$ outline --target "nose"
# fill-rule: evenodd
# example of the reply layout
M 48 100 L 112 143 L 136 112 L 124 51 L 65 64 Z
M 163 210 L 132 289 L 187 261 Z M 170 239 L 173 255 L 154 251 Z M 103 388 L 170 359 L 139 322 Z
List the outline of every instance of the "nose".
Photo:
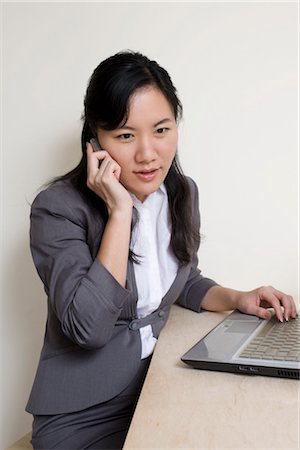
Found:
M 155 144 L 151 138 L 147 137 L 142 137 L 144 138 L 139 139 L 135 156 L 136 162 L 145 164 L 154 161 L 157 157 L 157 152 L 155 146 Z

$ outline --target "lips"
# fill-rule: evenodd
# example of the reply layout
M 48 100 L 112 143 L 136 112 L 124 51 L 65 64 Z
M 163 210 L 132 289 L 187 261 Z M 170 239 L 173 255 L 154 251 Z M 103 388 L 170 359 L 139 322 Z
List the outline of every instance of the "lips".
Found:
M 136 176 L 137 176 L 141 179 L 145 181 L 152 181 L 155 177 L 157 174 L 159 169 L 155 169 L 155 168 L 153 169 L 146 169 L 141 171 L 135 172 Z

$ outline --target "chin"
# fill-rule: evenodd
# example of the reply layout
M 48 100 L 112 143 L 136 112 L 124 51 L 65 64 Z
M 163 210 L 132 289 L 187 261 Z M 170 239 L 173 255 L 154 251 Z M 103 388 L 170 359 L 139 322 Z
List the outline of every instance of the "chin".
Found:
M 138 192 L 133 190 L 131 191 L 136 197 L 137 198 L 142 202 L 150 195 L 157 191 L 158 188 L 159 190 L 160 185 L 159 185 L 152 188 L 146 189 L 139 191 Z

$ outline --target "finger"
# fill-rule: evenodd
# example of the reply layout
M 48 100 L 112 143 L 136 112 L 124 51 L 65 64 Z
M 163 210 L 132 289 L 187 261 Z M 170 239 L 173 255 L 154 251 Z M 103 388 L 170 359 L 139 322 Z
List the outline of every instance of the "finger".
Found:
M 283 313 L 281 307 L 281 305 L 278 299 L 274 294 L 270 294 L 270 296 L 268 300 L 273 308 L 274 308 L 275 312 L 275 313 L 277 317 L 280 322 L 283 322 Z
M 86 144 L 87 160 L 87 181 L 92 183 L 92 181 L 95 175 L 96 171 L 95 165 L 93 161 L 94 161 L 93 156 L 92 158 L 93 153 L 93 149 L 90 143 L 89 142 Z
M 87 156 L 91 158 L 101 160 L 107 155 L 109 155 L 107 151 L 105 150 L 94 151 L 94 150 L 90 142 L 87 142 L 86 145 Z
M 249 309 L 248 313 L 256 316 L 263 319 L 268 320 L 270 319 L 272 315 L 270 311 L 269 310 L 258 305 L 252 304 L 253 305 L 249 305 Z
M 291 317 L 295 319 L 298 316 L 297 309 L 295 302 L 292 296 L 291 295 L 287 295 L 287 297 L 289 300 L 291 307 Z
M 274 288 L 274 293 L 276 296 L 280 301 L 284 309 L 284 317 L 287 322 L 291 316 L 292 317 L 295 318 L 296 308 L 296 306 L 294 302 L 293 297 L 275 289 Z
M 96 188 L 102 192 L 102 196 L 106 197 L 110 197 L 115 191 L 116 185 L 120 184 L 119 183 L 119 176 L 121 172 L 121 167 L 109 156 L 104 159 L 96 176 L 94 180 L 94 185 L 99 187 Z
M 292 296 L 291 295 L 287 295 L 287 297 L 289 300 L 291 307 L 291 312 L 290 317 L 294 319 L 298 316 L 297 309 L 296 305 Z
M 283 294 L 281 298 L 281 303 L 284 309 L 284 317 L 287 322 L 292 315 L 292 308 L 291 297 L 287 295 Z
M 120 180 L 121 170 L 121 168 L 119 164 L 117 162 L 113 171 L 114 175 L 118 181 Z
M 298 317 L 297 307 L 295 302 L 293 298 L 292 300 L 293 302 L 293 306 L 292 310 L 293 308 L 292 316 L 294 319 Z
M 274 293 L 275 289 L 270 287 L 266 288 L 262 288 L 259 292 L 260 301 L 266 301 L 274 308 L 275 312 L 276 315 L 279 321 L 283 322 L 283 315 L 280 302 L 276 295 Z
M 101 165 L 99 169 L 99 173 L 98 176 L 104 177 L 106 176 L 111 177 L 111 175 L 116 175 L 114 176 L 118 177 L 121 171 L 121 169 L 118 163 L 114 160 L 107 154 L 103 160 L 102 159 Z
M 100 161 L 100 166 L 99 163 L 99 159 L 98 162 L 98 168 L 97 175 L 98 177 L 102 177 L 105 171 L 111 160 L 110 156 L 107 153 Z
M 87 178 L 92 181 L 96 176 L 98 172 L 99 168 L 99 161 L 103 161 L 103 159 L 109 154 L 105 151 L 100 151 L 94 152 L 92 145 L 88 142 L 86 146 L 87 156 Z

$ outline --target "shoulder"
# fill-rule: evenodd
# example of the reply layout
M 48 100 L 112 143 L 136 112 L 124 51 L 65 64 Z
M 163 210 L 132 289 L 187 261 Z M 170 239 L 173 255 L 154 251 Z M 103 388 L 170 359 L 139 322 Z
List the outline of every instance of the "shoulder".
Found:
M 66 180 L 67 181 L 59 181 L 55 182 L 37 194 L 33 202 L 31 208 L 31 214 L 39 213 L 40 214 L 61 216 L 77 222 L 82 220 L 84 223 L 86 215 L 93 215 L 96 213 L 88 200 L 70 181 Z
M 33 203 L 34 204 L 48 200 L 53 200 L 59 197 L 63 199 L 67 199 L 77 197 L 80 193 L 73 185 L 71 182 L 66 180 L 67 181 L 56 181 L 49 185 L 38 193 Z
M 86 203 L 83 194 L 80 193 L 79 190 L 74 187 L 70 181 L 57 181 L 47 187 L 37 194 L 32 204 L 32 208 L 41 207 L 53 208 L 62 207 L 69 209 L 77 204 Z
M 196 183 L 191 177 L 187 176 L 185 176 L 187 182 L 189 186 L 190 191 L 192 199 L 193 200 L 198 200 L 198 188 Z
M 185 177 L 189 185 L 191 190 L 197 190 L 197 185 L 193 178 L 192 178 L 189 176 L 185 175 Z
M 192 216 L 197 228 L 200 228 L 200 221 L 201 223 L 200 217 L 199 200 L 199 196 L 198 187 L 195 181 L 190 177 L 186 176 L 186 179 L 188 183 L 190 188 L 191 200 Z

